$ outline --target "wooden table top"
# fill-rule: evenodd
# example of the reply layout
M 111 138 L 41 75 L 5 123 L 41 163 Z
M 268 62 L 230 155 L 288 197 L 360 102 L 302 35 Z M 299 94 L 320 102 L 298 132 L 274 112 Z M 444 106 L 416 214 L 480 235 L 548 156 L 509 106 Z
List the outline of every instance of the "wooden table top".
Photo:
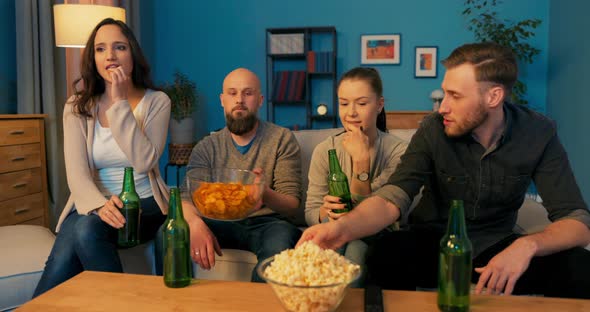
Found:
M 282 307 L 269 285 L 256 283 L 200 280 L 194 280 L 190 286 L 176 289 L 168 288 L 164 285 L 162 278 L 158 276 L 112 273 L 86 271 L 22 306 L 17 311 L 187 311 L 281 311 Z M 590 311 L 590 300 L 582 300 L 538 297 L 508 296 L 473 296 L 471 302 L 471 312 L 484 311 Z M 435 292 L 403 291 L 387 291 L 383 292 L 385 311 L 438 311 Z M 364 311 L 364 289 L 349 289 L 348 293 L 337 311 Z

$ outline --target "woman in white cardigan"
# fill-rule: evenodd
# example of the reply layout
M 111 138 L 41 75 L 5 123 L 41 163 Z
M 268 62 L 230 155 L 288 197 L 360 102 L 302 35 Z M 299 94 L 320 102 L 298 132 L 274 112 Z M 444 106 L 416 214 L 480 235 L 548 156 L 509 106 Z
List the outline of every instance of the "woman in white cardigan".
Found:
M 74 84 L 74 89 L 80 80 L 85 87 L 67 101 L 63 115 L 64 137 L 64 152 L 68 185 L 71 195 L 60 217 L 57 228 L 57 237 L 34 295 L 37 296 L 72 277 L 84 270 L 122 272 L 122 266 L 116 249 L 117 229 L 124 225 L 125 219 L 118 209 L 123 206 L 118 196 L 122 187 L 124 167 L 134 167 L 136 190 L 141 199 L 140 240 L 152 239 L 165 218 L 167 211 L 167 188 L 159 173 L 158 162 L 165 145 L 170 114 L 170 99 L 162 92 L 156 91 L 149 74 L 149 67 L 131 30 L 122 22 L 108 18 L 97 25 L 90 36 L 83 54 L 80 78 Z

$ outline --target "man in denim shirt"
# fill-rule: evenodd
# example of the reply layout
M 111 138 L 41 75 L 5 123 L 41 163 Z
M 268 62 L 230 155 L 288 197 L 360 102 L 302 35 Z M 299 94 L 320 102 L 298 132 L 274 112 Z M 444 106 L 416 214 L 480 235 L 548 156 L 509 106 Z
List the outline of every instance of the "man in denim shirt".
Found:
M 582 247 L 590 243 L 590 214 L 577 185 L 565 152 L 557 136 L 555 126 L 549 119 L 527 108 L 506 102 L 517 77 L 517 64 L 512 51 L 493 43 L 479 43 L 460 46 L 443 63 L 447 69 L 442 86 L 445 96 L 438 112 L 425 118 L 410 143 L 401 163 L 386 185 L 344 217 L 336 221 L 314 226 L 305 231 L 300 242 L 310 239 L 325 248 L 337 248 L 348 241 L 373 234 L 407 214 L 413 197 L 424 187 L 421 201 L 409 217 L 409 230 L 386 234 L 374 245 L 367 261 L 370 279 L 383 287 L 397 289 L 414 289 L 418 287 L 436 287 L 439 242 L 446 228 L 451 199 L 460 199 L 464 201 L 468 234 L 473 244 L 474 269 L 473 282 L 477 282 L 476 293 L 486 292 L 491 294 L 532 293 L 564 297 L 590 298 L 590 252 Z M 525 236 L 513 233 L 518 211 L 532 178 L 553 223 L 541 232 Z

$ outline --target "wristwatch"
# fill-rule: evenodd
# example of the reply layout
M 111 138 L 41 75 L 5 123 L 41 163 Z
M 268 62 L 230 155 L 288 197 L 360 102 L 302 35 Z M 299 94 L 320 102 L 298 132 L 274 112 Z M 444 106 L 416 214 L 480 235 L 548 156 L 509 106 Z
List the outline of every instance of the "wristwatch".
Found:
M 362 182 L 365 182 L 369 180 L 369 176 L 368 172 L 364 171 L 360 173 L 355 175 L 356 179 L 357 179 Z

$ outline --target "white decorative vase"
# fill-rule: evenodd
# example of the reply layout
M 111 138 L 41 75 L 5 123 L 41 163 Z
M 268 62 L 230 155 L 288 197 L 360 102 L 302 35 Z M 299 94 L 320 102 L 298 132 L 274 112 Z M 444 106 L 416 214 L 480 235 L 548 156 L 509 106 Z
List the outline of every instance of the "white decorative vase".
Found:
M 192 117 L 188 117 L 178 121 L 171 117 L 169 128 L 170 136 L 170 144 L 192 144 L 194 141 L 193 134 L 194 126 L 194 122 Z

